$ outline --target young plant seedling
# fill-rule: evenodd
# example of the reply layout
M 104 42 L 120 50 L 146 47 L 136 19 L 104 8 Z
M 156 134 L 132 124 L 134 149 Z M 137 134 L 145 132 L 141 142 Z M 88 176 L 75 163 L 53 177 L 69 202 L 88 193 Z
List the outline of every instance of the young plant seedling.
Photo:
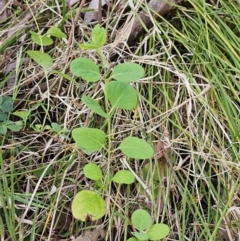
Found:
M 30 31 L 32 41 L 38 45 L 43 46 L 48 46 L 52 44 L 53 44 L 53 39 L 51 37 L 61 38 L 65 38 L 67 37 L 66 34 L 61 31 L 61 29 L 55 26 L 53 26 L 45 33 L 47 34 L 42 35 L 37 33 L 33 31 Z
M 111 119 L 114 112 L 118 107 L 127 110 L 131 110 L 137 107 L 138 97 L 138 93 L 129 82 L 140 80 L 144 75 L 144 69 L 138 64 L 131 62 L 122 63 L 114 67 L 109 77 L 106 75 L 109 65 L 101 49 L 106 41 L 106 31 L 97 24 L 93 29 L 90 41 L 81 44 L 79 48 L 94 50 L 98 53 L 102 60 L 101 71 L 99 66 L 92 60 L 87 58 L 75 58 L 70 64 L 70 69 L 73 74 L 81 79 L 90 83 L 96 82 L 102 79 L 104 82 L 104 88 L 103 92 L 105 100 L 105 105 L 101 106 L 97 101 L 88 96 L 83 96 L 82 99 L 83 103 L 93 112 L 105 118 L 107 125 L 107 133 L 100 129 L 87 127 L 75 128 L 72 131 L 72 136 L 78 148 L 89 154 L 102 149 L 107 153 L 108 159 L 108 163 L 107 174 L 104 181 L 101 169 L 95 164 L 87 164 L 84 168 L 84 173 L 86 177 L 96 181 L 99 185 L 97 186 L 105 187 L 106 189 L 111 180 L 120 184 L 130 184 L 134 182 L 135 178 L 133 174 L 127 170 L 119 170 L 111 179 L 111 169 L 110 171 L 111 156 L 114 152 L 120 150 L 127 158 L 142 159 L 147 159 L 152 158 L 154 151 L 151 145 L 145 141 L 137 137 L 130 136 L 125 138 L 120 142 L 119 146 L 115 149 L 112 146 Z M 95 196 L 100 202 L 100 195 L 96 192 L 83 190 L 78 193 L 73 200 L 72 207 L 73 216 L 81 220 L 85 219 L 78 212 L 83 213 L 82 203 L 82 195 L 88 195 Z M 95 217 L 99 217 L 98 213 L 94 214 L 88 210 L 89 213 Z M 104 216 L 104 211 L 100 213 Z M 105 141 L 107 137 L 109 141 Z M 102 209 L 105 206 L 101 205 Z
M 53 39 L 50 37 L 62 38 L 66 38 L 66 34 L 62 32 L 60 28 L 53 26 L 45 33 L 47 34 L 43 35 L 33 32 L 35 31 L 30 31 L 32 41 L 38 45 L 43 46 L 48 46 L 52 44 L 53 43 Z M 41 51 L 28 50 L 27 53 L 35 62 L 43 68 L 45 72 L 53 63 L 53 61 L 52 57 L 48 54 Z
M 64 34 L 59 27 L 52 26 L 47 32 L 45 35 L 43 35 L 30 31 L 33 42 L 41 46 L 41 49 L 43 49 L 43 46 L 47 46 L 52 44 L 54 40 L 50 37 L 62 38 L 66 38 L 65 32 Z M 48 76 L 49 78 L 49 74 L 47 71 L 53 64 L 53 60 L 51 56 L 49 54 L 42 51 L 30 50 L 28 50 L 27 53 L 35 62 L 43 68 L 44 73 L 46 81 L 48 93 L 50 90 L 49 81 Z M 58 74 L 62 76 L 71 81 L 72 79 L 71 77 L 63 73 L 58 71 L 52 70 L 51 73 L 54 74 Z M 48 112 L 50 107 L 50 98 L 47 98 L 48 103 L 47 104 L 47 111 L 45 112 Z M 43 121 L 42 126 L 46 126 L 45 125 L 47 114 L 46 114 Z
M 93 163 L 88 163 L 90 164 L 85 165 L 83 169 L 83 172 L 86 177 L 92 180 L 97 181 L 101 181 L 100 183 L 98 183 L 100 187 L 104 187 L 104 183 L 102 182 L 103 175 L 102 171 L 100 168 L 100 167 Z M 134 175 L 129 171 L 127 170 L 118 170 L 112 177 L 112 174 L 110 174 L 111 178 L 109 181 L 114 181 L 115 183 L 122 184 L 130 184 L 134 183 L 135 179 Z
M 132 234 L 136 237 L 133 237 L 128 239 L 127 241 L 131 241 L 148 240 L 157 240 L 165 238 L 169 233 L 170 229 L 168 225 L 160 223 L 154 224 L 152 224 L 152 220 L 150 214 L 146 211 L 141 209 L 137 209 L 139 210 L 134 211 L 131 217 L 132 224 L 133 226 L 137 231 Z
M 22 128 L 23 124 L 23 122 L 21 121 L 16 121 L 14 122 L 8 119 L 8 115 L 13 109 L 13 101 L 12 97 L 8 96 L 0 96 L 0 134 L 4 135 L 6 134 L 8 129 L 12 131 L 18 131 Z

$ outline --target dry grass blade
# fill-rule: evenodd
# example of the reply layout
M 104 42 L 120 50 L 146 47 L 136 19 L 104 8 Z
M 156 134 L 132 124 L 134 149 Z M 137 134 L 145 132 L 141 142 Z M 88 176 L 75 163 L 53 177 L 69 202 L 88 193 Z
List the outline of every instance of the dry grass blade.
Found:
M 1 8 L 0 13 L 0 22 L 2 22 L 6 20 L 8 16 L 7 5 L 7 1 L 5 0 L 1 0 L 0 3 L 0 10 Z

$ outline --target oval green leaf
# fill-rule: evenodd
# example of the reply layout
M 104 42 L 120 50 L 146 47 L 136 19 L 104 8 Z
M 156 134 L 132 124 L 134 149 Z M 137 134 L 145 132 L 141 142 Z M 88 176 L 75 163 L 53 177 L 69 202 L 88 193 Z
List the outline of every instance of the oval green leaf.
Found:
M 148 238 L 151 240 L 157 240 L 165 238 L 170 232 L 170 229 L 168 225 L 159 223 L 158 224 L 154 224 L 149 230 L 147 233 L 148 233 Z
M 92 180 L 96 180 L 94 181 L 101 180 L 103 176 L 101 169 L 97 166 L 97 165 L 93 163 L 88 163 L 90 164 L 85 165 L 83 169 L 83 172 L 86 177 Z
M 91 98 L 87 96 L 83 96 L 82 99 L 83 103 L 91 110 L 101 116 L 105 118 L 109 117 L 108 116 L 107 113 L 105 113 L 99 104 Z
M 5 121 L 7 118 L 7 114 L 0 111 L 0 121 Z
M 1 102 L 0 109 L 4 112 L 11 112 L 13 109 L 13 101 L 12 97 L 8 96 L 4 96 L 2 99 L 2 104 Z
M 95 82 L 99 80 L 101 76 L 99 72 L 99 68 L 92 60 L 85 58 L 76 58 L 71 62 L 70 67 L 71 72 L 76 76 L 81 77 L 85 80 L 89 82 Z
M 138 97 L 137 92 L 132 86 L 127 83 L 122 82 L 118 81 L 113 81 L 106 84 L 106 89 L 107 97 L 114 109 L 115 108 L 122 108 L 127 110 L 131 110 L 137 106 L 137 101 Z
M 127 63 L 120 64 L 116 66 L 113 70 L 111 77 L 116 80 L 120 81 L 127 82 L 135 81 L 140 79 L 144 76 L 145 72 L 143 68 L 138 64 L 130 62 L 125 62 Z
M 129 171 L 127 170 L 121 170 L 117 172 L 114 176 L 112 180 L 117 183 L 120 184 L 130 184 L 134 183 L 135 179 L 134 175 Z
M 31 38 L 33 42 L 40 46 L 48 46 L 52 44 L 53 44 L 53 40 L 50 38 L 46 36 L 43 36 L 32 31 L 30 31 L 31 35 Z
M 11 124 L 7 126 L 7 128 L 14 132 L 14 131 L 17 132 L 15 131 L 20 131 L 22 127 L 21 125 Z
M 105 143 L 105 133 L 101 130 L 93 128 L 82 127 L 80 128 L 76 128 L 72 130 L 72 136 L 74 140 L 78 146 L 79 147 L 89 151 L 96 151 L 103 147 Z
M 101 196 L 98 193 L 87 190 L 83 190 L 78 193 L 74 198 L 71 207 L 73 217 L 84 222 L 85 220 L 90 218 L 93 221 L 97 220 L 104 216 L 106 212 L 106 206 L 105 202 Z
M 61 29 L 55 26 L 52 26 L 47 32 L 47 34 L 58 38 L 65 38 L 67 37 L 65 33 L 63 33 Z
M 119 146 L 119 149 L 127 156 L 131 158 L 140 159 L 147 159 L 151 158 L 154 154 L 154 150 L 151 146 L 150 144 L 149 144 L 145 141 L 136 137 L 128 137 L 124 139 Z
M 0 123 L 0 134 L 1 134 L 5 135 L 7 132 L 7 126 L 4 125 Z
M 50 67 L 53 63 L 53 58 L 52 60 L 51 56 L 46 53 L 39 51 L 28 50 L 27 53 L 31 58 L 45 70 Z
M 131 217 L 132 222 L 133 226 L 141 232 L 146 230 L 150 228 L 152 224 L 152 220 L 150 214 L 146 211 L 141 209 L 137 209 L 139 210 L 134 211 Z M 138 239 L 140 238 L 138 237 L 137 237 Z

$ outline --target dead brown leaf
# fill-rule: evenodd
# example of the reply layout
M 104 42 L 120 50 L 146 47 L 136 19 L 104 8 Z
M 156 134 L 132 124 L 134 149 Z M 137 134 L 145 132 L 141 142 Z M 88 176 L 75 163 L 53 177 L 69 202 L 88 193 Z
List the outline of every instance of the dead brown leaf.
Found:
M 106 234 L 103 228 L 98 228 L 98 229 L 91 231 L 87 231 L 84 236 L 81 236 L 76 239 L 72 240 L 73 241 L 99 241 L 104 240 L 104 239 L 106 235 Z

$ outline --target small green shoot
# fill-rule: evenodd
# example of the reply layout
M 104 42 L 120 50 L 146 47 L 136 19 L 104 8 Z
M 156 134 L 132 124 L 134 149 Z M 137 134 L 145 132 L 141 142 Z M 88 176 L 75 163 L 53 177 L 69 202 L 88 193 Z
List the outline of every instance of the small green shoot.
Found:
M 105 29 L 100 27 L 100 25 L 97 25 L 93 28 L 92 33 L 91 40 L 89 42 L 85 42 L 81 44 L 80 43 L 80 48 L 85 49 L 93 50 L 97 50 L 101 48 L 106 42 L 106 31 Z
M 147 211 L 138 209 L 134 212 L 133 213 L 131 217 L 132 222 L 133 226 L 141 232 L 143 232 L 151 227 L 152 223 L 152 220 L 150 215 Z
M 23 123 L 22 121 L 16 121 L 14 122 L 10 120 L 8 120 L 8 115 L 13 109 L 13 101 L 12 97 L 8 96 L 0 96 L 0 134 L 5 135 L 7 132 L 7 130 L 10 130 L 15 132 L 21 130 Z
M 97 186 L 103 188 L 103 190 L 106 185 L 102 182 L 103 175 L 102 171 L 100 168 L 100 167 L 93 163 L 88 163 L 90 164 L 85 165 L 83 169 L 83 172 L 86 177 L 92 180 L 96 181 Z M 126 184 L 128 185 L 134 183 L 135 179 L 134 175 L 129 171 L 127 170 L 119 170 L 112 178 L 112 174 L 110 172 L 109 178 L 110 176 L 109 181 L 112 181 L 119 184 Z
M 41 46 L 48 46 L 53 44 L 53 39 L 51 37 L 61 38 L 65 38 L 67 37 L 66 34 L 61 31 L 61 29 L 55 26 L 52 26 L 47 32 L 45 35 L 42 35 L 33 31 L 30 31 L 32 41 L 38 45 Z
M 128 241 L 147 240 L 157 240 L 165 238 L 169 233 L 170 229 L 168 225 L 160 223 L 154 224 L 152 226 L 152 219 L 150 215 L 147 211 L 141 209 L 137 209 L 139 210 L 134 211 L 131 217 L 133 227 L 139 231 L 133 233 L 136 238 L 132 238 L 128 239 Z
M 45 125 L 37 124 L 31 127 L 37 132 L 41 132 L 45 130 L 50 130 L 52 133 L 57 135 L 58 136 L 63 138 L 64 139 L 69 140 L 69 137 L 64 133 L 69 133 L 70 131 L 70 130 L 63 128 L 57 123 L 53 123 L 55 122 L 51 123 L 51 127 L 50 125 Z
M 35 32 L 34 31 L 30 31 L 32 41 L 38 45 L 43 46 L 48 46 L 53 44 L 53 39 L 50 37 L 62 38 L 66 38 L 66 34 L 61 31 L 61 29 L 55 26 L 52 26 L 47 32 L 45 35 L 42 35 Z M 48 54 L 41 51 L 28 50 L 27 53 L 30 57 L 46 71 L 53 63 L 53 61 L 52 57 Z

